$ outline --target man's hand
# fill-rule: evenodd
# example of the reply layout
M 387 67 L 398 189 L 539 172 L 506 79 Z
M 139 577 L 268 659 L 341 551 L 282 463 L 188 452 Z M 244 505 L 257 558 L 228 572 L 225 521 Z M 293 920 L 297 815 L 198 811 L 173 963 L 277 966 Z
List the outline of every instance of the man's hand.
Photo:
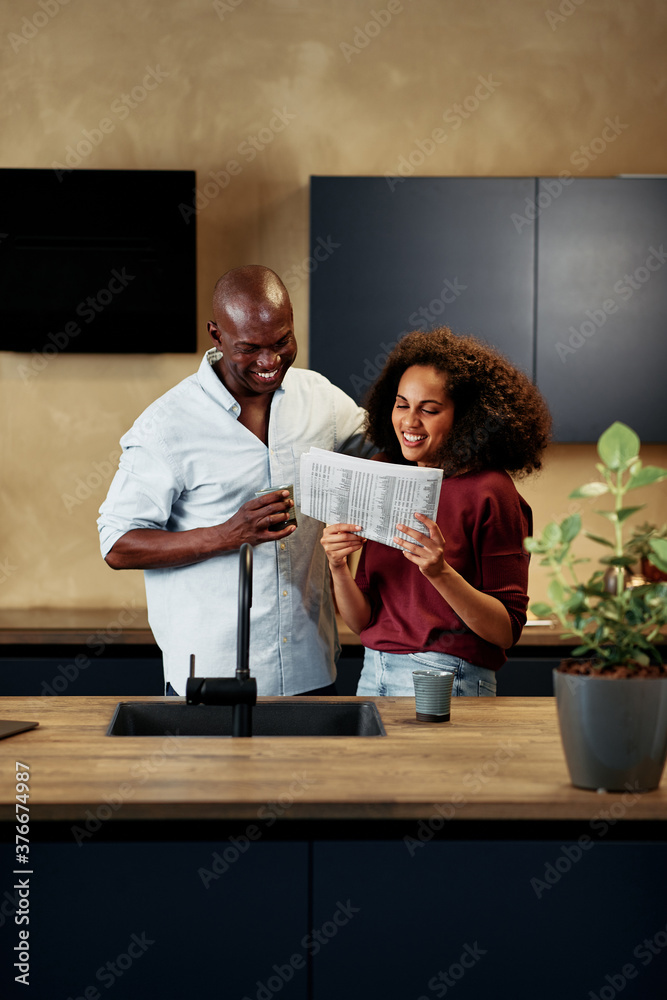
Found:
M 296 530 L 296 525 L 284 525 L 289 516 L 289 511 L 295 505 L 287 490 L 279 490 L 245 502 L 230 519 L 217 527 L 225 541 L 225 549 L 236 549 L 246 542 L 252 545 L 284 538 Z M 283 527 L 277 528 L 281 523 Z
M 275 530 L 269 530 L 269 526 L 284 523 L 293 504 L 288 491 L 275 491 L 246 502 L 228 521 L 218 525 L 181 531 L 170 531 L 162 529 L 132 529 L 121 536 L 106 556 L 106 562 L 114 569 L 161 569 L 195 564 L 229 551 L 238 550 L 245 541 L 253 545 L 283 539 L 296 530 L 296 525 L 291 525 Z

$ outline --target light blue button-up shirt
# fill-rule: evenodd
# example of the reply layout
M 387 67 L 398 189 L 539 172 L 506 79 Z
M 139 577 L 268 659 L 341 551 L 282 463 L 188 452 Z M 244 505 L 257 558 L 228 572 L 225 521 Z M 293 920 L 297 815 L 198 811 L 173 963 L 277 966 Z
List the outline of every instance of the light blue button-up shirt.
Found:
M 271 400 L 268 447 L 238 420 L 241 408 L 210 366 L 221 356 L 214 348 L 206 353 L 198 370 L 147 408 L 121 440 L 121 462 L 98 518 L 102 556 L 106 556 L 118 539 L 129 530 L 151 528 L 179 531 L 224 523 L 261 488 L 294 484 L 298 528 L 286 539 L 254 545 L 253 599 L 250 630 L 250 667 L 261 695 L 291 695 L 330 684 L 335 677 L 335 662 L 339 650 L 326 556 L 319 540 L 324 525 L 300 512 L 299 457 L 312 446 L 362 455 L 367 448 L 363 433 L 365 412 L 338 388 L 316 372 L 291 368 Z M 235 550 L 186 567 L 145 570 L 149 622 L 164 657 L 165 679 L 183 696 L 192 652 L 196 657 L 196 676 L 233 676 L 236 664 L 239 554 Z

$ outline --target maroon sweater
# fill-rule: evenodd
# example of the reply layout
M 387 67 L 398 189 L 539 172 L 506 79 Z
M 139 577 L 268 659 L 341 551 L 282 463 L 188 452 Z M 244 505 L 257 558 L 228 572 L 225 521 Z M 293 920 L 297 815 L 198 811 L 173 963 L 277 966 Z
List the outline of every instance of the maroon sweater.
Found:
M 443 481 L 436 521 L 445 539 L 445 558 L 473 587 L 498 599 L 508 611 L 515 644 L 526 621 L 528 568 L 529 558 L 523 547 L 523 539 L 532 533 L 532 511 L 518 493 L 510 476 L 504 471 L 469 472 Z M 496 670 L 506 661 L 505 651 L 480 637 L 463 623 L 424 575 L 396 549 L 369 540 L 363 548 L 356 577 L 357 584 L 370 599 L 372 611 L 369 623 L 359 634 L 365 647 L 392 653 L 431 651 L 446 652 L 480 666 Z

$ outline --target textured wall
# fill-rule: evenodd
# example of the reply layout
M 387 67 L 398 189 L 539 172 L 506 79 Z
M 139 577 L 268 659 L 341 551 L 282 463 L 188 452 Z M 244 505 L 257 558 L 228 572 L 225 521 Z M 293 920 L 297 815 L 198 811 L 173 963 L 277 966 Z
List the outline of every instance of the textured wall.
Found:
M 566 169 L 576 176 L 664 172 L 667 148 L 665 129 L 667 6 L 658 0 L 431 0 L 311 2 L 296 0 L 120 0 L 110 5 L 87 0 L 5 0 L 0 11 L 0 38 L 3 49 L 1 166 L 51 168 L 107 117 L 114 126 L 78 165 L 87 168 L 196 168 L 200 189 L 208 182 L 198 215 L 200 349 L 205 349 L 210 292 L 217 276 L 229 267 L 254 260 L 291 277 L 301 363 L 307 364 L 307 297 L 308 179 L 311 174 L 384 175 L 416 162 L 415 175 L 550 175 Z M 20 374 L 21 356 L 0 352 L 0 607 L 103 607 L 144 600 L 141 573 L 114 574 L 99 560 L 95 520 L 119 452 L 117 440 L 145 405 L 197 366 L 194 357 L 55 357 L 28 378 Z M 524 487 L 539 523 L 568 511 L 567 491 L 591 475 L 593 449 L 562 445 L 551 450 L 547 471 Z M 667 465 L 666 449 L 653 446 L 645 459 Z M 600 140 L 607 118 L 618 124 L 612 140 Z M 664 503 L 646 510 L 653 519 L 667 520 Z M 535 571 L 533 596 L 542 596 L 544 577 Z M 427 143 L 436 128 L 442 141 Z

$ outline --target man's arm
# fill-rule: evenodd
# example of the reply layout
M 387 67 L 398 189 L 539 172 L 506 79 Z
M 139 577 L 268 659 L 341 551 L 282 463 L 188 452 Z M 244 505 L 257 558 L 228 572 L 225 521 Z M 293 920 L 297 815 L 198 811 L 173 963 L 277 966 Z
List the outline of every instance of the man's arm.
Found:
M 179 531 L 140 528 L 129 530 L 116 541 L 104 559 L 112 569 L 155 569 L 184 566 L 204 561 L 225 552 L 237 550 L 245 541 L 253 545 L 285 538 L 295 530 L 294 525 L 278 530 L 269 530 L 269 526 L 284 522 L 292 505 L 288 491 L 277 491 L 247 502 L 227 521 L 219 525 Z

